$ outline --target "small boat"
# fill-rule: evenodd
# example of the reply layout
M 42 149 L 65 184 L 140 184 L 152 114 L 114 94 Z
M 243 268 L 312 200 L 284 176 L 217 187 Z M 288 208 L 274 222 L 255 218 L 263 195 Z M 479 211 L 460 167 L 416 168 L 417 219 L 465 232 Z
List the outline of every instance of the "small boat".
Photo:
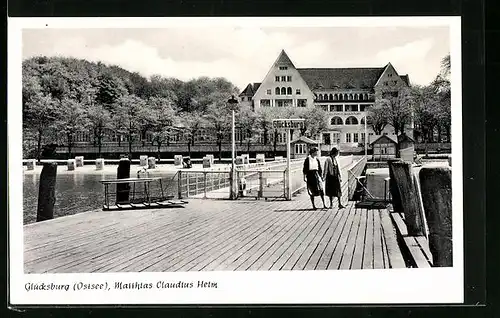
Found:
M 114 210 L 137 209 L 168 208 L 181 207 L 189 202 L 182 200 L 175 200 L 173 195 L 165 195 L 162 182 L 162 178 L 158 177 L 140 177 L 138 178 L 129 178 L 106 180 L 100 181 L 104 186 L 105 201 L 103 207 L 104 211 Z M 113 187 L 116 189 L 109 189 Z

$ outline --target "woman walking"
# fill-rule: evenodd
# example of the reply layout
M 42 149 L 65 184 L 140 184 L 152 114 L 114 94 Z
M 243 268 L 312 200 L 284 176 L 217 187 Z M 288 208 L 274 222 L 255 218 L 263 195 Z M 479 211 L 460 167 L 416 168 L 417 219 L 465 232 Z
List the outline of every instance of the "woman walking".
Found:
M 320 162 L 318 158 L 317 159 L 318 149 L 314 147 L 310 151 L 309 156 L 305 159 L 303 167 L 304 181 L 306 182 L 312 205 L 314 210 L 316 209 L 314 199 L 316 196 L 320 196 L 323 203 L 323 207 L 326 208 L 324 198 L 324 194 L 322 184 L 322 171 Z
M 338 205 L 339 209 L 345 208 L 341 203 L 341 199 L 342 195 L 341 190 L 341 178 L 340 169 L 336 158 L 338 154 L 338 148 L 332 148 L 330 155 L 326 160 L 325 164 L 325 168 L 323 174 L 323 178 L 326 184 L 325 189 L 326 196 L 328 196 L 330 200 L 330 209 L 332 208 L 333 202 L 333 197 L 338 197 Z

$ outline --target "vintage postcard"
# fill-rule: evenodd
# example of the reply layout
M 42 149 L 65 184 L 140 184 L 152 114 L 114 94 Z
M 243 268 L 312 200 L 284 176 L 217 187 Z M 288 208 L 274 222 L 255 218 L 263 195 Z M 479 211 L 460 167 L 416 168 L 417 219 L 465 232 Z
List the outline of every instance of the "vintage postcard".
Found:
M 349 18 L 288 18 L 12 18 L 8 20 L 8 95 L 10 303 L 14 305 L 75 304 L 384 304 L 462 303 L 463 299 L 462 114 L 461 91 L 461 17 Z

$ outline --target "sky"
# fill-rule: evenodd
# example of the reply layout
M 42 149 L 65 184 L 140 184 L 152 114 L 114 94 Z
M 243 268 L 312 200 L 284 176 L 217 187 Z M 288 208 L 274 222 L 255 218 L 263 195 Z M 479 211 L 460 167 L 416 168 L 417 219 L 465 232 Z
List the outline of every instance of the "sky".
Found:
M 448 27 L 273 27 L 238 27 L 222 26 L 200 27 L 143 28 L 127 29 L 120 28 L 68 29 L 24 29 L 22 34 L 23 52 L 23 59 L 39 55 L 73 57 L 116 65 L 133 72 L 137 72 L 146 77 L 156 74 L 186 80 L 202 76 L 215 77 L 225 77 L 242 90 L 250 82 L 261 82 L 283 48 L 297 68 L 360 67 L 384 67 L 389 61 L 400 75 L 408 74 L 411 82 L 415 84 L 425 85 L 432 81 L 440 70 L 440 61 L 450 50 L 450 31 Z

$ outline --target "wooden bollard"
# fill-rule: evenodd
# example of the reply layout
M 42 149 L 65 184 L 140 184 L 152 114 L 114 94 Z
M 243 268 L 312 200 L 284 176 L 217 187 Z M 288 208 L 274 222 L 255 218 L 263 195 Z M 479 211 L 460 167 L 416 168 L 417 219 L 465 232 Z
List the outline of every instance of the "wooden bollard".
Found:
M 156 167 L 156 158 L 154 157 L 149 157 L 148 160 L 148 169 L 155 169 Z
M 174 165 L 177 166 L 182 166 L 183 158 L 183 156 L 181 155 L 175 155 L 174 158 Z
M 75 159 L 68 159 L 67 162 L 67 170 L 69 171 L 73 171 L 75 170 L 76 162 L 75 164 Z
M 257 154 L 256 157 L 256 163 L 261 163 L 261 164 L 265 163 L 265 155 L 263 154 Z
M 148 156 L 144 155 L 141 155 L 140 158 L 140 166 L 148 166 Z
M 27 168 L 27 170 L 34 170 L 36 165 L 36 160 L 34 159 L 28 159 L 26 164 Z
M 82 156 L 79 156 L 75 157 L 76 168 L 77 167 L 83 167 L 84 163 L 84 157 Z
M 129 183 L 125 183 L 121 184 L 116 184 L 116 203 L 129 203 L 129 199 L 130 187 Z M 117 179 L 125 179 L 130 177 L 130 160 L 127 158 L 120 158 L 119 165 L 117 169 Z
M 405 217 L 405 221 L 408 231 L 408 235 L 413 236 L 417 236 L 426 235 L 425 219 L 416 182 L 416 178 L 414 176 L 412 170 L 412 164 L 408 162 L 400 162 L 392 162 L 393 168 L 394 178 L 400 194 L 403 211 Z
M 430 251 L 433 257 L 433 266 L 438 267 L 449 267 L 453 266 L 452 248 L 452 198 L 451 175 L 451 169 L 444 167 L 437 167 L 433 168 L 422 168 L 419 173 L 422 195 L 422 199 L 429 232 L 428 242 Z
M 400 159 L 391 159 L 386 162 L 388 162 L 389 170 L 389 190 L 391 195 L 393 211 L 396 212 L 403 212 L 403 208 L 402 206 L 400 194 L 394 176 L 393 168 L 392 163 L 400 161 Z
M 54 205 L 56 200 L 55 191 L 57 171 L 57 163 L 44 163 L 40 177 L 38 201 L 37 214 L 37 222 L 44 221 L 44 220 L 53 219 L 54 211 Z
M 97 160 L 96 158 L 95 167 L 96 165 L 96 170 L 103 170 L 105 164 L 105 160 L 102 158 L 98 158 Z
M 203 158 L 203 168 L 211 168 L 212 164 L 211 158 L 207 156 L 206 156 L 204 157 Z

